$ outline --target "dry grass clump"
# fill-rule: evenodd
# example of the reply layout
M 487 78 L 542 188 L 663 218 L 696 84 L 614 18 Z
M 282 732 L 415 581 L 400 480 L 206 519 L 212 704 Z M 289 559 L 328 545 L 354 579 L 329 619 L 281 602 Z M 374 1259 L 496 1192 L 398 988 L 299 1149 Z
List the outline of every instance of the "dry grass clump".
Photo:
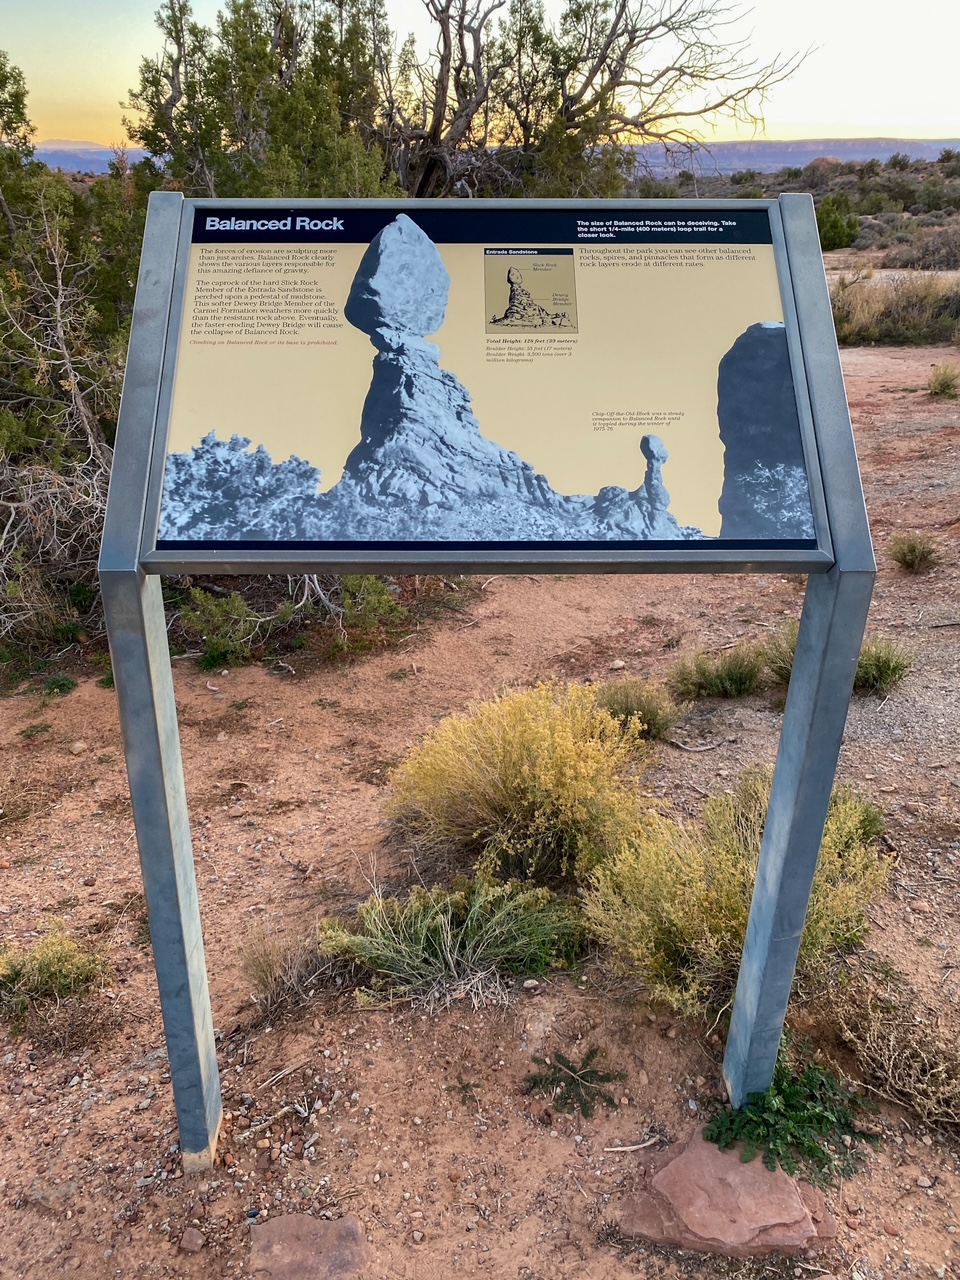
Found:
M 790 680 L 799 632 L 799 620 L 791 619 L 780 626 L 770 637 L 766 643 L 764 655 L 766 668 L 770 676 L 776 684 L 786 686 Z
M 913 668 L 913 659 L 895 642 L 882 638 L 866 637 L 863 642 L 858 660 L 853 687 L 854 691 L 882 696 L 890 692 Z M 777 684 L 788 685 L 791 675 L 800 623 L 792 619 L 771 636 L 763 650 L 766 669 Z
M 891 559 L 907 572 L 913 574 L 921 574 L 933 568 L 940 563 L 941 558 L 937 545 L 929 536 L 919 533 L 898 534 L 891 538 L 888 549 Z
M 910 1002 L 897 975 L 884 982 L 862 977 L 841 988 L 832 1003 L 843 1037 L 864 1074 L 866 1087 L 879 1097 L 909 1108 L 927 1124 L 955 1128 L 960 1127 L 960 1052 L 954 1040 L 945 1035 L 936 1016 Z
M 678 697 L 684 700 L 693 700 L 706 697 L 730 698 L 744 696 L 756 691 L 761 683 L 764 666 L 763 649 L 755 645 L 740 644 L 716 655 L 700 654 L 691 659 L 680 660 L 670 672 L 669 682 Z
M 903 345 L 924 345 L 955 341 L 960 327 L 960 285 L 932 274 L 906 273 L 887 281 L 876 282 L 860 278 L 841 277 L 832 291 L 833 314 L 838 341 L 847 345 L 876 344 Z
M 83 947 L 67 935 L 59 924 L 26 950 L 7 947 L 0 948 L 0 1015 L 28 1034 L 35 1043 L 64 1051 L 95 1041 L 117 1021 L 113 1011 L 99 999 L 101 988 L 109 972 L 105 956 Z
M 597 703 L 591 689 L 547 683 L 528 691 L 514 691 L 442 721 L 394 772 L 388 810 L 398 830 L 425 850 L 467 860 L 488 875 L 545 883 L 582 879 L 633 831 L 639 806 L 629 778 L 644 762 L 640 730 L 629 721 L 625 726 Z
M 924 229 L 909 241 L 892 247 L 883 258 L 882 265 L 886 267 L 936 271 L 960 269 L 960 226 L 952 226 Z
M 633 723 L 643 738 L 655 740 L 664 740 L 673 729 L 681 715 L 681 711 L 667 689 L 662 684 L 637 678 L 626 678 L 618 681 L 610 681 L 596 687 L 595 694 L 597 705 L 606 710 L 622 724 Z
M 910 672 L 913 666 L 913 659 L 895 642 L 881 638 L 866 638 L 864 642 L 858 660 L 853 690 L 883 697 Z
M 466 999 L 475 1007 L 509 1000 L 509 975 L 532 976 L 571 962 L 579 949 L 584 932 L 577 905 L 559 900 L 547 890 L 513 882 L 505 884 L 460 879 L 451 890 L 414 888 L 405 900 L 374 894 L 360 905 L 354 926 L 332 921 L 320 922 L 318 938 L 320 952 L 352 962 L 368 973 L 374 982 L 367 998 L 410 1000 L 432 1012 Z
M 960 367 L 950 362 L 944 362 L 934 367 L 928 379 L 927 387 L 930 395 L 936 398 L 957 399 L 960 394 Z
M 272 1021 L 305 1004 L 322 989 L 343 990 L 355 987 L 361 978 L 353 965 L 321 950 L 315 930 L 306 936 L 284 937 L 272 931 L 261 929 L 252 934 L 243 948 L 242 970 L 252 989 L 251 997 L 257 1010 L 259 1022 Z
M 733 994 L 740 963 L 770 789 L 770 773 L 763 768 L 746 770 L 734 792 L 711 798 L 705 806 L 701 826 L 683 826 L 660 815 L 650 815 L 623 848 L 594 871 L 584 905 L 587 921 L 598 938 L 613 948 L 615 962 L 623 972 L 637 974 L 656 996 L 681 1012 L 695 1014 L 724 1007 Z M 864 909 L 882 894 L 890 864 L 874 847 L 883 822 L 879 811 L 858 798 L 848 787 L 837 787 L 832 798 L 798 961 L 798 976 L 814 978 L 832 956 L 859 943 L 866 928 Z

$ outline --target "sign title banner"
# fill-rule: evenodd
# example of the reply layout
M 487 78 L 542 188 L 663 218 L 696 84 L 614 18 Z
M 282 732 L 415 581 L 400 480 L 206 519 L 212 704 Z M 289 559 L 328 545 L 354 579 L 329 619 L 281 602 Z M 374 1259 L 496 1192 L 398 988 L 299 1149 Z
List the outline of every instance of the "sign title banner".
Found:
M 814 454 L 783 289 L 783 255 L 776 250 L 776 208 L 589 204 L 486 206 L 472 202 L 309 204 L 197 202 L 189 206 L 180 268 L 182 307 L 170 330 L 177 357 L 166 413 L 156 543 L 157 550 L 383 549 L 668 548 L 817 549 Z

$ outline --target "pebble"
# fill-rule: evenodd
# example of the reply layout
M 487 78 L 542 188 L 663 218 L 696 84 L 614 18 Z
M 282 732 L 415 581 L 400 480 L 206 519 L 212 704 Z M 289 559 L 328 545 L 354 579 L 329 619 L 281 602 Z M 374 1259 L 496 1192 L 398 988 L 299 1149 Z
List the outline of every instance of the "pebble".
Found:
M 932 1180 L 924 1176 L 922 1176 L 917 1178 L 917 1186 L 924 1189 L 933 1187 Z
M 411 1234 L 411 1238 L 414 1244 L 418 1244 L 422 1243 L 425 1237 L 424 1232 L 415 1229 Z
M 84 753 L 88 748 L 87 743 L 82 740 L 78 740 L 72 743 L 71 742 L 69 749 L 70 753 L 76 756 Z
M 883 1225 L 883 1231 L 888 1235 L 892 1237 L 900 1237 L 900 1232 L 893 1224 L 885 1222 Z
M 523 989 L 529 991 L 534 991 L 538 989 L 540 985 L 536 979 L 528 979 L 523 982 Z
M 206 1245 L 206 1238 L 197 1228 L 191 1227 L 186 1228 L 181 1237 L 179 1246 L 182 1251 L 189 1253 L 197 1253 Z
M 616 659 L 609 664 L 609 670 L 613 671 L 621 670 L 626 667 L 626 662 L 621 659 Z

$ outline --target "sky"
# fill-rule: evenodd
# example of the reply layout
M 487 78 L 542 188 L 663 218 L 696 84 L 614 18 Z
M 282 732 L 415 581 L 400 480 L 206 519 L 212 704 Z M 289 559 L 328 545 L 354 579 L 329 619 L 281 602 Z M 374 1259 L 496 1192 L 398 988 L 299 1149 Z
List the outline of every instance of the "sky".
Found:
M 764 110 L 766 129 L 758 135 L 751 130 L 737 134 L 724 125 L 711 134 L 712 140 L 757 136 L 775 139 L 873 137 L 932 139 L 960 137 L 960 95 L 958 91 L 956 50 L 960 45 L 960 7 L 955 0 L 920 0 L 885 11 L 904 15 L 892 23 L 871 15 L 868 7 L 839 0 L 753 0 L 752 7 L 730 5 L 745 16 L 736 29 L 749 38 L 750 53 L 762 62 L 778 54 L 811 50 L 804 64 L 789 81 L 772 89 Z M 25 75 L 36 142 L 64 139 L 114 146 L 126 141 L 120 104 L 137 81 L 140 58 L 159 54 L 162 44 L 153 18 L 160 0 L 0 0 L 0 46 Z M 425 31 L 420 0 L 385 0 L 392 26 L 400 34 Z M 196 19 L 212 25 L 222 0 L 193 0 Z M 548 12 L 560 1 L 548 0 Z

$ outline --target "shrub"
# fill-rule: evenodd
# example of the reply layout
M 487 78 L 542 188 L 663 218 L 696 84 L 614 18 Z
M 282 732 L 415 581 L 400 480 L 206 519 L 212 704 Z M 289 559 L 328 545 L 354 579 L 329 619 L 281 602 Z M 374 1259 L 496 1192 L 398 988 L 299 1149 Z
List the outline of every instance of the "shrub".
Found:
M 245 943 L 242 958 L 243 973 L 252 986 L 252 998 L 261 1021 L 273 1020 L 306 1003 L 321 988 L 345 989 L 356 986 L 359 980 L 358 972 L 351 962 L 323 953 L 316 935 L 285 938 L 266 930 L 258 930 Z
M 732 997 L 740 963 L 770 789 L 770 775 L 765 769 L 746 770 L 734 793 L 713 797 L 705 806 L 701 826 L 688 828 L 659 815 L 650 815 L 632 839 L 595 871 L 584 903 L 587 920 L 597 937 L 613 948 L 615 963 L 622 971 L 638 975 L 657 997 L 685 1014 L 722 1009 Z M 864 908 L 881 894 L 890 865 L 873 847 L 883 822 L 878 810 L 839 786 L 832 795 L 798 960 L 798 976 L 819 982 L 828 959 L 860 942 L 866 927 Z
M 913 660 L 901 647 L 889 640 L 867 638 L 864 643 L 858 660 L 853 690 L 882 696 L 886 694 L 900 682 L 912 669 Z
M 954 341 L 960 320 L 960 285 L 930 274 L 913 273 L 877 283 L 864 278 L 840 278 L 832 292 L 833 315 L 838 341 L 842 344 L 928 345 Z
M 633 723 L 644 739 L 664 740 L 672 730 L 680 716 L 680 710 L 666 688 L 658 683 L 637 678 L 629 678 L 617 681 L 611 681 L 595 688 L 596 704 L 608 712 L 622 725 Z
M 848 247 L 854 243 L 859 232 L 859 219 L 851 208 L 849 198 L 844 191 L 837 194 L 825 196 L 816 209 L 816 216 L 822 251 L 828 251 Z
M 514 691 L 441 722 L 394 772 L 388 809 L 399 831 L 426 850 L 469 858 L 489 874 L 538 882 L 582 878 L 629 834 L 637 821 L 637 801 L 626 774 L 643 759 L 639 730 L 633 725 L 622 726 L 609 712 L 597 705 L 592 692 L 584 686 L 545 684 L 528 691 Z
M 952 399 L 956 399 L 960 393 L 960 367 L 951 363 L 943 363 L 934 367 L 928 380 L 927 387 L 931 396 Z
M 433 1012 L 467 998 L 477 1007 L 489 1003 L 506 1003 L 508 990 L 505 979 L 510 975 L 540 975 L 556 964 L 569 964 L 579 948 L 583 932 L 578 908 L 555 897 L 548 890 L 519 884 L 461 880 L 451 890 L 415 888 L 405 901 L 376 893 L 360 905 L 354 927 L 330 921 L 321 921 L 319 937 L 320 952 L 354 962 L 374 976 L 374 990 L 391 999 L 409 999 Z
M 789 684 L 799 631 L 799 620 L 790 619 L 771 635 L 764 647 L 764 661 L 768 672 L 776 684 L 785 686 Z
M 903 268 L 930 271 L 948 271 L 960 269 L 960 227 L 953 225 L 926 231 L 916 237 L 910 244 L 893 248 L 885 255 L 882 265 L 886 267 Z
M 856 1092 L 840 1081 L 834 1073 L 815 1062 L 793 1068 L 788 1061 L 788 1044 L 785 1036 L 769 1090 L 751 1094 L 740 1109 L 727 1107 L 719 1111 L 704 1128 L 703 1137 L 725 1150 L 737 1142 L 742 1142 L 741 1162 L 749 1162 L 762 1152 L 763 1164 L 772 1171 L 781 1166 L 790 1176 L 799 1174 L 814 1185 L 827 1186 L 854 1175 L 863 1164 L 864 1150 L 860 1143 L 876 1144 L 876 1137 L 857 1126 L 856 1113 L 866 1105 Z
M 30 1035 L 32 1040 L 65 1051 L 94 1040 L 115 1022 L 112 1012 L 96 1002 L 95 993 L 107 976 L 108 967 L 104 956 L 81 947 L 57 925 L 25 952 L 4 946 L 0 951 L 0 1014 Z
M 960 1053 L 953 1038 L 945 1034 L 938 1018 L 915 1004 L 905 991 L 902 974 L 890 973 L 881 981 L 875 973 L 859 973 L 834 993 L 830 1007 L 837 1016 L 844 1041 L 853 1052 L 867 1086 L 876 1096 L 909 1108 L 927 1124 L 960 1129 Z
M 896 534 L 890 541 L 889 550 L 891 558 L 902 568 L 912 574 L 920 574 L 936 566 L 940 561 L 940 554 L 934 541 L 926 535 L 918 533 Z
M 226 596 L 215 596 L 199 588 L 190 588 L 190 604 L 184 606 L 181 612 L 181 624 L 188 637 L 203 641 L 204 651 L 200 665 L 206 669 L 251 661 L 253 649 L 262 622 L 241 594 L 235 591 Z
M 712 697 L 733 698 L 753 693 L 759 687 L 763 671 L 763 651 L 755 645 L 741 644 L 716 655 L 700 654 L 690 660 L 683 660 L 674 667 L 669 676 L 669 682 L 678 697 L 685 700 Z
M 882 695 L 888 693 L 912 669 L 912 658 L 893 642 L 885 639 L 866 637 L 859 655 L 853 687 L 853 691 Z M 788 684 L 791 675 L 799 628 L 799 623 L 793 621 L 784 625 L 768 642 L 765 649 L 765 663 L 772 677 L 779 684 Z

